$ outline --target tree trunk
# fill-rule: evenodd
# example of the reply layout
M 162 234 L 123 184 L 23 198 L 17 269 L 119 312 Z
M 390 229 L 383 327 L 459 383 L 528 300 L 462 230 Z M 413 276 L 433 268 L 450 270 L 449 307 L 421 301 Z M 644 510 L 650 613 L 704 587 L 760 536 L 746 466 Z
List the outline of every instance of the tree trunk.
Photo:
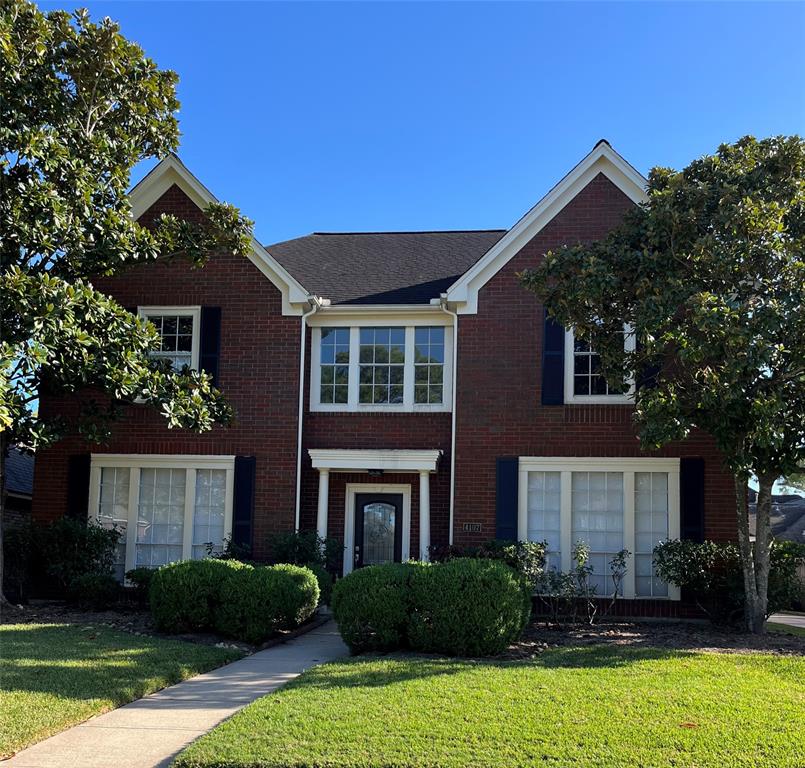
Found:
M 8 604 L 3 588 L 4 568 L 4 555 L 3 532 L 6 497 L 6 477 L 5 473 L 6 461 L 7 439 L 5 435 L 0 432 L 0 605 L 4 606 Z
M 768 608 L 768 583 L 770 556 L 770 515 L 771 493 L 776 475 L 761 475 L 759 481 L 756 521 L 756 531 L 754 547 L 750 539 L 746 478 L 736 476 L 735 481 L 738 524 L 738 540 L 742 566 L 745 594 L 744 612 L 746 631 L 755 634 L 764 634 Z

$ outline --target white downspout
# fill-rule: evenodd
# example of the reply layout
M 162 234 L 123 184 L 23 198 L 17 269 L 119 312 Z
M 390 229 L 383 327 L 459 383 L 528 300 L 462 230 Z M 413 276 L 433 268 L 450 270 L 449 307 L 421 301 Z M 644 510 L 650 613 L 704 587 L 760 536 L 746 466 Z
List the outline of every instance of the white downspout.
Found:
M 452 361 L 451 402 L 451 465 L 449 513 L 449 545 L 453 545 L 454 537 L 454 509 L 455 487 L 456 448 L 457 380 L 458 320 L 457 313 L 449 309 L 447 303 L 447 294 L 441 294 L 439 307 L 453 318 Z
M 321 300 L 317 297 L 311 295 L 307 298 L 311 306 L 310 310 L 302 314 L 301 319 L 300 347 L 299 387 L 298 410 L 298 425 L 297 448 L 296 477 L 295 512 L 295 531 L 299 532 L 300 524 L 301 494 L 301 473 L 303 433 L 304 400 L 305 386 L 306 338 L 307 318 L 315 313 L 321 304 Z

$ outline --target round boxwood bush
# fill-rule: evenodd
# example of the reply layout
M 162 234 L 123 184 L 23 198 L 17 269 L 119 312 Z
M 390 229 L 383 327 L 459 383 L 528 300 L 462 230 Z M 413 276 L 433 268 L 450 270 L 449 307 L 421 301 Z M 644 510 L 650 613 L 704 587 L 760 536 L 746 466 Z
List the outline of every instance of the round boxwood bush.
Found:
M 493 560 L 461 558 L 415 572 L 410 582 L 411 603 L 413 607 L 408 624 L 408 640 L 412 649 L 424 652 L 442 653 L 461 656 L 484 656 L 499 653 L 520 636 L 530 616 L 530 591 L 524 578 L 502 562 Z
M 156 626 L 159 630 L 171 633 L 206 630 L 215 626 L 215 616 L 220 604 L 222 586 L 233 572 L 252 567 L 233 560 L 205 559 L 181 561 L 162 566 L 152 575 L 149 593 L 151 611 Z
M 101 611 L 109 608 L 119 601 L 121 586 L 111 574 L 88 573 L 77 577 L 70 583 L 67 593 L 68 600 L 76 604 L 81 608 Z
M 308 619 L 314 612 L 318 604 L 319 590 L 317 579 L 309 568 L 291 565 L 276 565 L 242 569 L 233 571 L 221 582 L 218 603 L 215 613 L 215 628 L 222 633 L 250 643 L 259 643 L 278 630 L 295 628 Z
M 407 630 L 411 608 L 410 599 L 410 582 L 413 574 L 421 570 L 429 570 L 429 566 L 414 563 L 392 564 L 363 567 L 338 580 L 334 586 L 331 607 L 342 638 L 353 653 L 371 650 L 390 650 L 402 647 L 406 644 Z

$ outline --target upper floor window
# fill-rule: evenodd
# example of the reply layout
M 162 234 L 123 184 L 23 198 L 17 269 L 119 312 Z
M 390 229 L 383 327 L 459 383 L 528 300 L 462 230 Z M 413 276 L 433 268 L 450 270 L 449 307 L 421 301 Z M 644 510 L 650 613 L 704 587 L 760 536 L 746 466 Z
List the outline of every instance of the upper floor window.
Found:
M 311 410 L 450 410 L 450 346 L 452 342 L 452 328 L 443 326 L 374 326 L 340 327 L 314 327 L 311 374 Z
M 566 331 L 565 344 L 565 402 L 630 402 L 633 389 L 633 381 L 629 379 L 625 380 L 622 387 L 612 387 L 603 375 L 600 355 L 593 349 L 589 341 L 579 337 L 571 329 Z M 624 350 L 629 351 L 634 348 L 634 335 L 628 327 L 624 326 L 623 336 Z
M 181 370 L 185 365 L 194 369 L 199 368 L 200 307 L 139 307 L 138 314 L 153 324 L 160 338 L 160 347 L 150 353 L 153 358 L 169 359 L 176 370 Z

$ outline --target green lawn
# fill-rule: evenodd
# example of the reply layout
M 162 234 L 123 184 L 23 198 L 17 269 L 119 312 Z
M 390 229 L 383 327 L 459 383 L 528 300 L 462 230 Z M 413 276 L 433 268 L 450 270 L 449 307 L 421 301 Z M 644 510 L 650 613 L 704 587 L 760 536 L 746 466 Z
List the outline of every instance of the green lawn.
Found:
M 805 765 L 805 657 L 700 653 L 594 646 L 578 649 L 553 649 L 542 654 L 536 661 L 497 663 L 409 657 L 364 657 L 314 668 L 273 695 L 262 698 L 188 748 L 174 763 L 182 768 L 229 768 L 249 766 L 340 768 L 445 767 L 590 766 L 615 768 L 661 766 L 783 768 Z
M 786 634 L 805 637 L 805 628 L 774 622 L 767 622 L 766 627 L 768 632 L 782 634 Z
M 102 712 L 239 657 L 239 652 L 166 639 L 138 636 L 101 627 L 58 624 L 0 625 L 0 757 L 8 756 L 28 745 Z

